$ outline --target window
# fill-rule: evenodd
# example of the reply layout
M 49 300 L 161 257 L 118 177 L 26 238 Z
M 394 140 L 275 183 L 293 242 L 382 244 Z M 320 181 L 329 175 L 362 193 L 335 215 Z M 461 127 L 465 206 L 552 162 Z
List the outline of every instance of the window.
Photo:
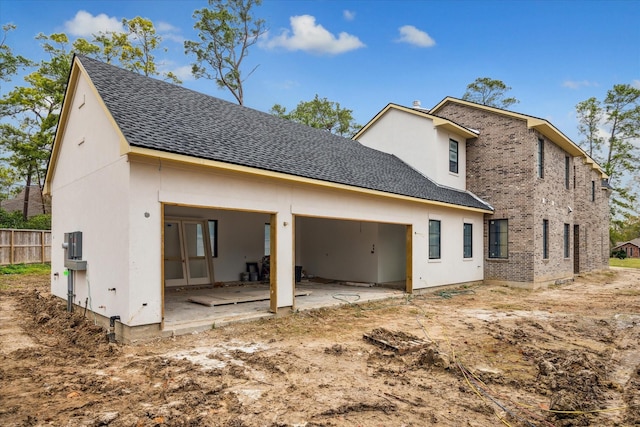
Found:
M 570 188 L 570 158 L 569 156 L 565 156 L 565 188 L 568 189 Z
M 591 181 L 591 201 L 595 201 L 596 194 L 595 191 L 595 181 Z
M 538 175 L 539 178 L 544 178 L 544 140 L 542 139 L 538 139 Z
M 548 259 L 549 257 L 549 223 L 547 219 L 544 219 L 543 222 L 543 259 Z
M 489 258 L 497 258 L 504 259 L 508 258 L 508 219 L 501 219 L 499 220 L 489 220 Z
M 469 223 L 464 223 L 463 230 L 463 254 L 464 258 L 472 258 L 472 235 L 473 225 Z
M 429 259 L 441 259 L 441 227 L 441 222 L 438 220 L 429 220 Z
M 570 225 L 568 224 L 564 224 L 564 258 L 569 258 L 570 256 Z
M 573 187 L 575 190 L 576 186 L 576 167 L 574 164 L 573 169 Z
M 218 256 L 218 244 L 217 239 L 218 235 L 217 228 L 218 220 L 209 220 L 208 223 L 209 238 L 210 240 L 211 256 L 215 258 Z
M 454 173 L 458 173 L 458 142 L 450 139 L 449 144 L 449 171 Z

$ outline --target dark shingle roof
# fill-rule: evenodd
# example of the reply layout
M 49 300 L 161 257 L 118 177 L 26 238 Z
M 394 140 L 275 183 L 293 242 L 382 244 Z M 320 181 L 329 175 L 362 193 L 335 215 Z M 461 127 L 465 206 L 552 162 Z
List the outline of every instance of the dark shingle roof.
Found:
M 492 209 L 470 193 L 439 186 L 394 156 L 366 147 L 355 141 L 222 100 L 88 58 L 79 56 L 81 62 L 121 131 L 130 145 L 205 159 L 218 161 L 325 181 L 474 208 Z

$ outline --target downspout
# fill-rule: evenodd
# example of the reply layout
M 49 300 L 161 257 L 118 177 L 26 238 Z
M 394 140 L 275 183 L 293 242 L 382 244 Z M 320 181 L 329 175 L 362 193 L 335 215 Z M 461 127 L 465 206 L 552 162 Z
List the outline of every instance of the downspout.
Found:
M 72 270 L 67 269 L 66 272 L 68 280 L 67 279 L 68 284 L 67 301 L 67 311 L 69 312 L 73 312 L 73 308 L 74 288 L 74 273 L 76 273 Z
M 120 321 L 120 317 L 121 316 L 117 315 L 115 316 L 111 316 L 109 322 L 109 327 L 108 340 L 111 344 L 116 342 L 115 329 L 115 322 L 116 320 Z

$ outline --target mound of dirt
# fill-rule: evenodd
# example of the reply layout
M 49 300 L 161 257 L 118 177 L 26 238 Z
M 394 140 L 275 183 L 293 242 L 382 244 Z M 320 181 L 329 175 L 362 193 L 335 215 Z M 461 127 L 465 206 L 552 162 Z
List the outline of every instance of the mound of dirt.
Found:
M 65 347 L 67 351 L 78 353 L 85 353 L 90 352 L 95 358 L 95 355 L 110 357 L 119 353 L 119 346 L 108 342 L 107 332 L 104 328 L 95 324 L 89 319 L 84 317 L 81 311 L 67 312 L 65 303 L 59 298 L 51 295 L 42 293 L 36 289 L 19 295 L 17 299 L 21 310 L 31 318 L 31 322 L 25 324 L 26 329 L 37 329 L 32 331 L 37 336 L 41 336 L 44 341 L 56 340 Z
M 547 353 L 538 361 L 539 379 L 541 384 L 545 385 L 551 393 L 549 404 L 549 410 L 554 411 L 554 416 L 560 420 L 569 418 L 573 420 L 571 425 L 589 425 L 589 414 L 580 413 L 596 410 L 604 406 L 607 399 L 606 392 L 607 366 L 593 355 L 582 351 L 572 350 L 570 351 L 558 351 L 553 354 Z M 580 424 L 575 424 L 577 419 L 581 419 Z

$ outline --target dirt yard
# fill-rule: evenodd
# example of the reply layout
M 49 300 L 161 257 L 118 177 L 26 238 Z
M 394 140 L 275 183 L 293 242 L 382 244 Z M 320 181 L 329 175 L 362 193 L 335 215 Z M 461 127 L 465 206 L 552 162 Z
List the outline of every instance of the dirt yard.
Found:
M 0 277 L 0 426 L 15 426 L 301 426 L 615 426 L 640 425 L 640 270 L 616 270 L 578 278 L 574 283 L 533 291 L 484 286 L 426 293 L 410 298 L 294 314 L 287 317 L 229 326 L 197 334 L 127 346 L 107 343 L 106 332 L 78 313 L 68 317 L 64 301 L 49 296 L 46 277 Z

